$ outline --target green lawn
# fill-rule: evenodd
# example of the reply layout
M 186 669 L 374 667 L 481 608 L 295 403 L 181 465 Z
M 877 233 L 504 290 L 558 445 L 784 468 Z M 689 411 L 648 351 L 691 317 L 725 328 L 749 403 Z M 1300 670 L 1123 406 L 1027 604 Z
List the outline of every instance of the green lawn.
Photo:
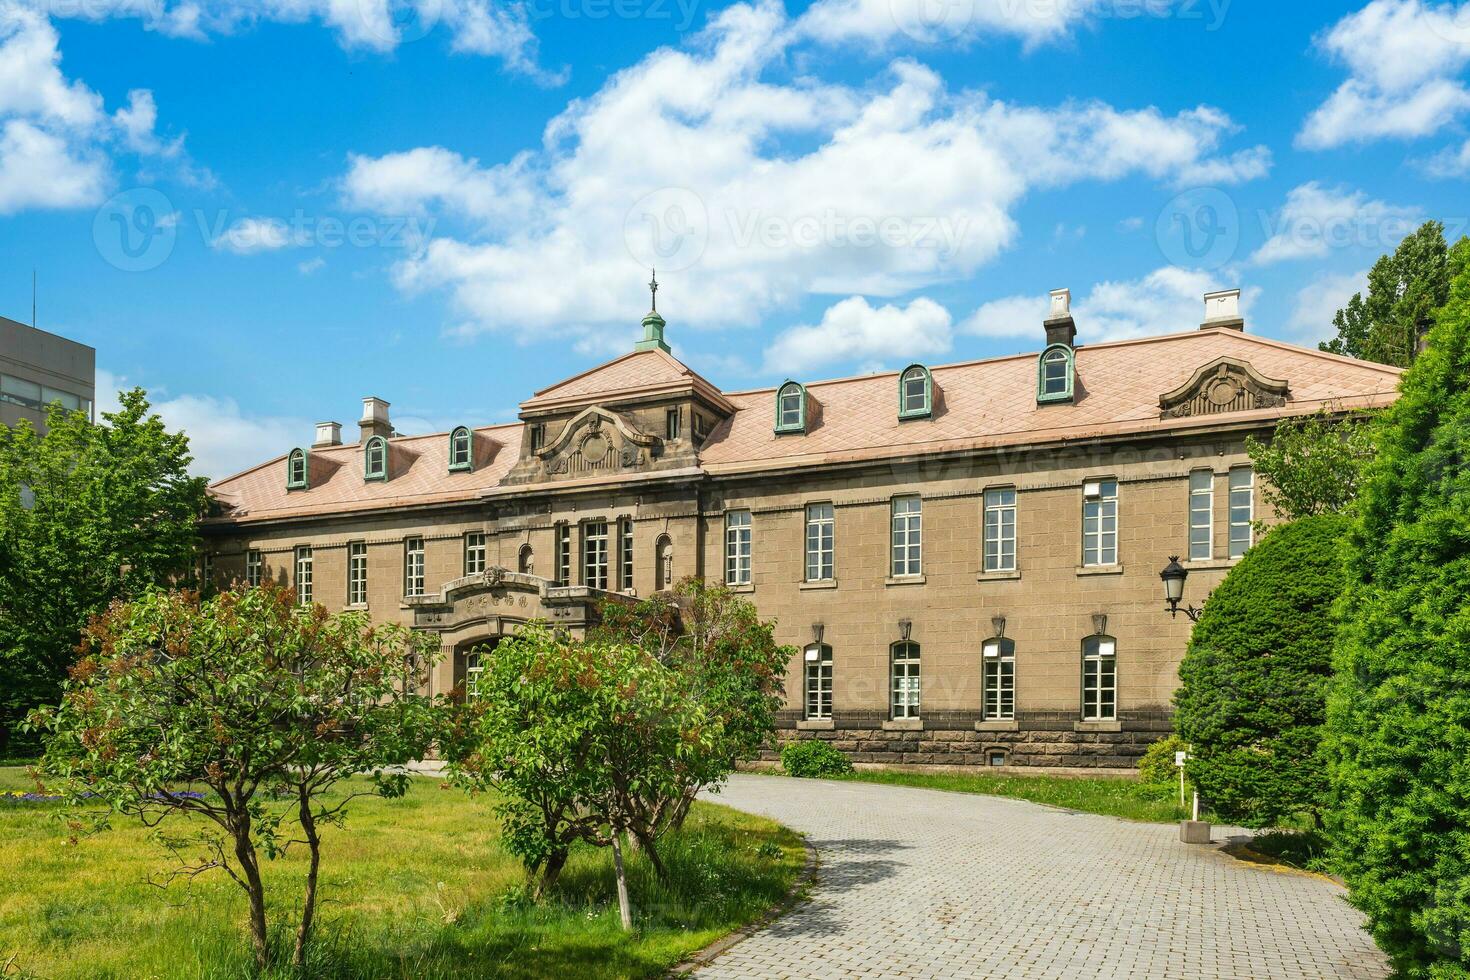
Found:
M 416 779 L 409 795 L 401 800 L 363 799 L 353 804 L 346 831 L 328 831 L 324 849 L 318 950 L 310 977 L 637 977 L 658 975 L 687 955 L 779 903 L 801 871 L 805 853 L 799 837 L 774 823 L 718 806 L 697 804 L 683 833 L 668 841 L 663 852 L 676 882 L 660 889 L 645 861 L 634 855 L 629 871 L 638 932 L 628 939 L 619 931 L 610 854 L 590 848 L 573 854 L 552 901 L 534 908 L 517 899 L 524 876 L 517 862 L 501 850 L 491 799 L 474 798 L 433 779 Z M 219 872 L 162 890 L 148 883 L 148 876 L 169 868 L 169 859 L 140 826 L 123 823 L 70 845 L 60 806 L 0 804 L 0 976 L 61 978 L 250 977 L 242 891 Z M 267 864 L 272 922 L 283 929 L 299 898 L 305 851 Z M 32 789 L 22 770 L 0 770 L 0 791 Z
M 1068 809 L 1149 822 L 1173 822 L 1189 816 L 1179 804 L 1175 789 L 1159 790 L 1148 787 L 1135 780 L 1112 777 L 1077 777 L 1044 775 L 1004 775 L 982 772 L 957 774 L 881 769 L 860 769 L 843 779 L 1017 798 Z

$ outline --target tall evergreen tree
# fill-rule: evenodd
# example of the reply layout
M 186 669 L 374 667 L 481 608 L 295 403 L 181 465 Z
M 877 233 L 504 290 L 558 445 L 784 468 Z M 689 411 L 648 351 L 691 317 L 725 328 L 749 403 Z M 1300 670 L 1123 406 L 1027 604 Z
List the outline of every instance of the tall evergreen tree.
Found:
M 1375 938 L 1402 974 L 1414 978 L 1470 975 L 1470 733 L 1470 274 L 1462 266 L 1451 285 L 1449 303 L 1436 314 L 1427 347 L 1402 380 L 1400 399 L 1385 413 L 1349 537 L 1345 592 L 1339 608 L 1344 618 L 1335 656 L 1335 679 L 1327 710 L 1334 804 L 1330 825 L 1352 901 L 1367 914 Z
M 73 663 L 83 626 L 116 599 L 136 598 L 149 586 L 189 575 L 198 549 L 197 525 L 206 505 L 205 479 L 191 477 L 187 436 L 168 432 L 140 389 L 123 393 L 117 413 L 104 413 L 101 425 L 53 404 L 44 437 L 25 420 L 15 427 L 0 426 L 0 756 L 13 750 L 17 726 L 33 706 L 56 702 L 68 667 Z

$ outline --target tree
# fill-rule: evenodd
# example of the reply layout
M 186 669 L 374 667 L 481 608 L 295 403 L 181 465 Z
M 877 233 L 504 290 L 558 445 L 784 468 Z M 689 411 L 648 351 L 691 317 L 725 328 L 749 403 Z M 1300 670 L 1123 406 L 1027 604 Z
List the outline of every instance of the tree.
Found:
M 361 612 L 329 616 L 321 607 L 299 608 L 289 590 L 267 587 L 229 591 L 203 602 L 196 593 L 151 591 L 131 603 L 116 602 L 85 629 L 82 658 L 73 668 L 59 707 L 38 709 L 32 723 L 47 736 L 41 773 L 62 780 L 61 788 L 74 804 L 98 798 L 114 813 L 154 827 L 179 864 L 166 879 L 221 869 L 248 895 L 250 936 L 257 966 L 267 966 L 269 936 L 260 857 L 275 858 L 297 843 L 310 850 L 304 898 L 293 950 L 293 965 L 302 966 L 312 929 L 320 864 L 320 828 L 343 823 L 349 802 L 369 792 L 396 797 L 407 788 L 407 776 L 383 771 L 423 756 L 435 729 L 434 707 L 417 693 L 438 643 L 398 625 L 372 625 Z M 372 788 L 327 795 L 339 781 L 373 768 Z M 186 828 L 176 835 L 162 833 L 181 819 Z
M 1303 813 L 1318 818 L 1328 793 L 1320 752 L 1335 629 L 1332 609 L 1343 584 L 1340 544 L 1347 524 L 1339 515 L 1321 515 L 1274 528 L 1244 556 L 1208 598 L 1180 668 L 1181 685 L 1175 695 L 1175 728 L 1191 749 L 1185 772 L 1219 815 L 1252 827 L 1276 826 Z
M 1400 397 L 1384 414 L 1349 538 L 1335 681 L 1328 711 L 1334 803 L 1330 824 L 1340 871 L 1349 885 L 1351 901 L 1366 913 L 1374 936 L 1402 974 L 1412 977 L 1464 976 L 1470 969 L 1470 853 L 1465 844 L 1470 821 L 1470 647 L 1470 291 L 1470 272 L 1461 270 L 1452 284 L 1448 304 L 1438 313 L 1425 351 L 1402 379 Z
M 186 435 L 169 432 L 150 408 L 141 389 L 122 393 L 119 411 L 103 414 L 104 424 L 94 425 L 83 414 L 51 406 L 46 435 L 38 435 L 28 421 L 0 429 L 0 755 L 4 755 L 27 712 L 36 705 L 55 703 L 85 623 L 116 599 L 128 599 L 190 573 L 198 551 L 197 522 L 206 510 L 206 480 L 189 476 L 190 457 Z
M 1336 336 L 1320 345 L 1323 351 L 1404 367 L 1412 363 L 1437 309 L 1447 300 L 1450 280 L 1464 265 L 1466 254 L 1464 237 L 1453 251 L 1446 246 L 1443 223 L 1430 220 L 1400 242 L 1392 255 L 1382 255 L 1369 272 L 1367 298 L 1358 292 L 1333 318 Z
M 1257 474 L 1264 478 L 1263 495 L 1276 512 L 1289 521 L 1321 514 L 1345 513 L 1357 494 L 1363 466 L 1372 454 L 1370 418 L 1367 414 L 1344 416 L 1326 407 L 1314 415 L 1280 419 L 1270 439 L 1263 441 L 1252 435 L 1246 437 L 1246 449 Z

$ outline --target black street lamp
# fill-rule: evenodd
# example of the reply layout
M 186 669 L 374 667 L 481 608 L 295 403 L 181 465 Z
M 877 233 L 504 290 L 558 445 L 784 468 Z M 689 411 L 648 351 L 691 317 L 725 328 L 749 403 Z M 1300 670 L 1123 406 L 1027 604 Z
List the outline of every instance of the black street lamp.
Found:
M 1178 556 L 1171 556 L 1168 564 L 1160 574 L 1164 587 L 1167 610 L 1173 618 L 1177 616 L 1183 596 L 1184 586 L 1189 573 L 1187 569 L 1180 564 Z M 1198 622 L 1202 610 L 1197 607 L 1185 605 L 1182 610 L 1192 622 Z

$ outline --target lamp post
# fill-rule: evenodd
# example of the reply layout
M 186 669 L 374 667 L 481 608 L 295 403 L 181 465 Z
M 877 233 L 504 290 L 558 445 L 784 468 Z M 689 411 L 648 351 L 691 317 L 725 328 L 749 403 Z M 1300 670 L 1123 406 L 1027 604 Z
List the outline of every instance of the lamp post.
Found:
M 1185 582 L 1189 574 L 1187 569 L 1180 564 L 1178 556 L 1170 556 L 1169 563 L 1160 574 L 1164 587 L 1166 610 L 1174 618 L 1180 610 L 1184 612 L 1192 622 L 1198 622 L 1202 608 L 1186 605 L 1181 609 Z

